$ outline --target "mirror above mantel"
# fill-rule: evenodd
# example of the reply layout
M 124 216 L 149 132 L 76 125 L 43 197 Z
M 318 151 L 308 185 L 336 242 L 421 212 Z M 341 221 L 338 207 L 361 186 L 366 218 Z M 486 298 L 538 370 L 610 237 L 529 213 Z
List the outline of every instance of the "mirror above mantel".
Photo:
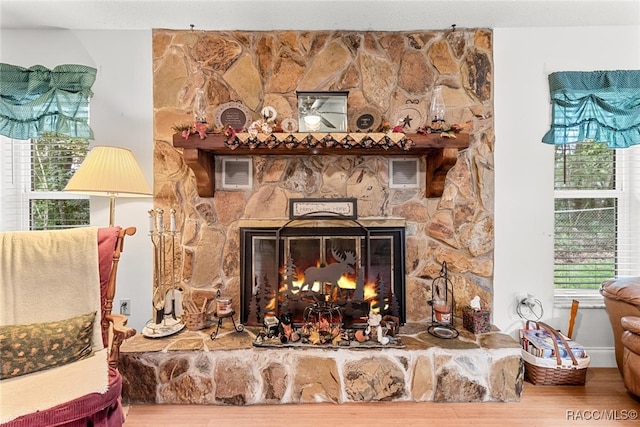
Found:
M 180 134 L 173 134 L 173 146 L 182 150 L 184 162 L 194 171 L 199 197 L 215 197 L 215 156 L 240 156 L 244 155 L 275 156 L 349 155 L 362 156 L 370 155 L 385 156 L 424 157 L 426 162 L 424 196 L 429 198 L 440 197 L 443 192 L 447 172 L 456 164 L 459 151 L 469 147 L 469 133 L 458 133 L 451 135 L 438 133 L 424 134 L 367 134 L 327 133 L 317 134 L 311 133 L 279 134 L 251 136 L 247 134 L 239 134 L 229 137 L 222 134 L 208 134 L 203 139 L 196 133 L 185 138 Z

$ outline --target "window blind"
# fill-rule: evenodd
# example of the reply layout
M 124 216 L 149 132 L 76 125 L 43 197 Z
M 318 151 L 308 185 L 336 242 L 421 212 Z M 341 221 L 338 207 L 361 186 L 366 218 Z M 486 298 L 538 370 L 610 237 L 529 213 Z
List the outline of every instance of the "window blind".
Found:
M 554 241 L 555 269 L 555 289 L 598 289 L 602 281 L 614 277 L 640 275 L 640 145 L 624 149 L 608 149 L 606 144 L 592 143 L 583 143 L 556 146 L 555 185 L 555 237 Z
M 88 140 L 48 135 L 42 138 L 31 140 L 11 140 L 3 137 L 0 153 L 2 194 L 4 201 L 0 210 L 0 215 L 2 230 L 30 230 L 64 228 L 89 225 L 90 219 L 89 197 L 62 192 L 64 186 L 85 157 L 89 147 Z

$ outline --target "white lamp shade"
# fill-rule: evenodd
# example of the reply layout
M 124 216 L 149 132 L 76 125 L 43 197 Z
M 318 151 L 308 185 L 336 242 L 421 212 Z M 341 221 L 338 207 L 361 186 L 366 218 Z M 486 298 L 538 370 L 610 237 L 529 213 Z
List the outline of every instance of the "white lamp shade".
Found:
M 151 196 L 152 192 L 133 154 L 129 149 L 110 146 L 96 146 L 90 151 L 85 159 L 68 183 L 64 191 L 98 196 L 139 197 Z

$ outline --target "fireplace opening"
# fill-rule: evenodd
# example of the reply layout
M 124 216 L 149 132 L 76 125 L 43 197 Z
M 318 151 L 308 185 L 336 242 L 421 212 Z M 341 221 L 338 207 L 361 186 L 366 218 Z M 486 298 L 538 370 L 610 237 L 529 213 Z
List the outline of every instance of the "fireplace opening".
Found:
M 266 317 L 288 315 L 296 326 L 324 321 L 351 329 L 366 328 L 370 311 L 395 319 L 400 324 L 405 324 L 405 227 L 365 226 L 324 226 L 297 224 L 281 227 L 240 227 L 241 279 L 241 322 L 247 325 L 262 326 Z

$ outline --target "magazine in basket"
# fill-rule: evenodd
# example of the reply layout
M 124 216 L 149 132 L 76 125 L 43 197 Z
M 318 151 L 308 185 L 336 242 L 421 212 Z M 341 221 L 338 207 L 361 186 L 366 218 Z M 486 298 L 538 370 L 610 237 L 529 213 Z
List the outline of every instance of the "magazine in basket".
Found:
M 556 339 L 558 351 L 561 358 L 570 358 L 569 352 L 562 341 L 559 338 L 551 336 L 549 332 L 543 329 L 522 329 L 520 332 L 520 340 L 523 349 L 537 357 L 552 358 L 556 357 L 553 340 Z M 576 342 L 564 336 L 563 337 L 576 358 L 584 358 L 586 355 L 584 348 Z

